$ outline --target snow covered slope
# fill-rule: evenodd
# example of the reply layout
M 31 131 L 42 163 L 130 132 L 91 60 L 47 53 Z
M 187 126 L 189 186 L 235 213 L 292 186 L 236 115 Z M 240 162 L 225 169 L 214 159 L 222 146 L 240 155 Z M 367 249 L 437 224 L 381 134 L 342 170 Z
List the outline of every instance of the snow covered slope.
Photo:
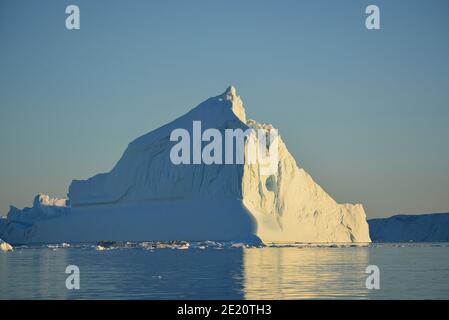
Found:
M 175 129 L 182 128 L 194 136 L 193 121 L 201 121 L 202 131 L 213 127 L 223 133 L 227 129 L 261 128 L 267 133 L 271 132 L 272 126 L 247 119 L 243 103 L 232 85 L 223 94 L 209 99 L 179 118 L 131 142 L 121 158 L 110 172 L 97 175 L 87 180 L 74 180 L 69 187 L 68 200 L 55 200 L 41 195 L 37 197 L 32 208 L 21 210 L 11 207 L 8 218 L 0 220 L 0 236 L 12 244 L 38 242 L 77 242 L 111 240 L 123 241 L 166 240 L 253 240 L 255 235 L 265 242 L 285 243 L 292 242 L 370 242 L 365 213 L 361 205 L 338 204 L 298 165 L 279 137 L 277 171 L 266 174 L 261 163 L 250 163 L 245 157 L 245 162 L 240 164 L 173 164 L 170 160 L 170 151 L 176 142 L 170 140 L 170 135 Z
M 245 113 L 240 99 L 235 93 L 235 88 L 229 88 L 224 94 L 207 100 L 183 116 L 131 142 L 122 157 L 110 173 L 100 174 L 84 181 L 74 180 L 70 186 L 68 195 L 72 206 L 107 204 L 122 202 L 194 199 L 241 199 L 241 178 L 243 174 L 243 165 L 193 165 L 174 165 L 170 160 L 170 151 L 175 143 L 170 141 L 170 134 L 175 129 L 181 128 L 186 129 L 193 137 L 192 126 L 193 121 L 201 121 L 202 129 L 215 128 L 221 130 L 228 128 L 237 128 L 246 129 L 245 120 Z
M 397 215 L 387 218 L 371 219 L 368 221 L 372 240 L 376 242 L 407 242 L 411 241 L 416 242 L 449 242 L 449 213 L 439 213 L 437 214 L 411 215 Z

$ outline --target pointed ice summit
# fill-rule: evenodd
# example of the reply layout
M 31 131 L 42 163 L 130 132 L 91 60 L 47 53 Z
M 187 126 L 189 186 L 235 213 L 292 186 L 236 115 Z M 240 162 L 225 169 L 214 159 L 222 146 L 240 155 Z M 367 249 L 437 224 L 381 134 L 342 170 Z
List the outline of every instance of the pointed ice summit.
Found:
M 264 173 L 259 162 L 250 163 L 246 155 L 242 163 L 188 163 L 174 164 L 170 157 L 172 149 L 178 143 L 172 139 L 173 130 L 179 130 L 194 138 L 186 146 L 189 151 L 192 146 L 191 158 L 195 158 L 195 123 L 201 123 L 202 131 L 211 129 L 225 134 L 228 129 L 245 131 L 251 128 L 261 129 L 269 135 L 273 126 L 247 119 L 244 106 L 234 87 L 230 86 L 223 94 L 208 99 L 181 117 L 131 142 L 118 162 L 110 172 L 99 174 L 87 180 L 73 180 L 70 186 L 67 200 L 58 200 L 43 196 L 36 197 L 33 207 L 20 210 L 12 206 L 7 219 L 0 219 L 0 237 L 12 244 L 35 243 L 113 241 L 217 240 L 244 241 L 248 239 L 259 239 L 266 243 L 284 243 L 299 242 L 322 243 L 370 242 L 368 226 L 362 205 L 338 204 L 297 164 L 280 137 L 277 145 L 278 155 L 275 171 L 268 174 Z M 208 144 L 203 139 L 196 147 L 201 148 Z M 236 152 L 237 142 L 231 151 Z

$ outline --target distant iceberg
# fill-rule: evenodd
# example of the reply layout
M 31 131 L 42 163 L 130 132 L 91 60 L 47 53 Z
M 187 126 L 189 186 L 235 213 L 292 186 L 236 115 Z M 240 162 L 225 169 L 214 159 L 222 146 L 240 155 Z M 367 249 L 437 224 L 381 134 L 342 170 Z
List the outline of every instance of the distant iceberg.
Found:
M 87 180 L 74 180 L 69 187 L 68 199 L 53 199 L 44 195 L 37 195 L 32 208 L 20 210 L 11 206 L 7 219 L 0 219 L 0 236 L 12 244 L 115 241 L 134 241 L 211 240 L 244 242 L 258 239 L 266 243 L 317 242 L 334 243 L 371 242 L 363 205 L 338 204 L 315 182 L 305 170 L 299 167 L 280 137 L 279 137 L 277 170 L 267 175 L 260 163 L 249 163 L 246 158 L 243 164 L 173 164 L 170 160 L 170 151 L 175 144 L 170 138 L 172 131 L 180 127 L 192 133 L 192 123 L 199 120 L 204 129 L 213 128 L 223 132 L 227 129 L 242 129 L 255 128 L 265 130 L 269 135 L 273 126 L 246 119 L 246 111 L 235 88 L 231 86 L 221 95 L 208 99 L 181 117 L 131 142 L 121 158 L 110 172 L 99 174 Z
M 449 213 L 438 213 L 436 214 L 410 215 L 397 215 L 387 218 L 371 219 L 368 221 L 370 230 L 371 239 L 375 242 L 449 242 Z

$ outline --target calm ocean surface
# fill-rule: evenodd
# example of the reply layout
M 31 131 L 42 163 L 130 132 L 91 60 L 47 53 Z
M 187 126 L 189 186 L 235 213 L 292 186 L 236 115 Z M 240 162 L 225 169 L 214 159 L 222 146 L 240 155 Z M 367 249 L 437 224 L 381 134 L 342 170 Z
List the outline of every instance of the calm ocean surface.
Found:
M 104 250 L 94 245 L 22 247 L 8 253 L 0 252 L 0 299 L 314 299 L 318 298 L 327 299 L 343 298 L 364 299 L 449 299 L 449 244 L 375 244 L 364 247 L 327 247 L 305 246 L 248 248 L 238 247 L 216 242 L 204 242 L 187 245 L 133 244 L 111 245 Z M 364 272 L 368 265 L 377 265 L 380 269 L 380 290 L 368 290 L 364 284 L 368 275 Z M 65 283 L 68 276 L 65 272 L 67 265 L 77 265 L 80 270 L 80 290 L 67 290 Z

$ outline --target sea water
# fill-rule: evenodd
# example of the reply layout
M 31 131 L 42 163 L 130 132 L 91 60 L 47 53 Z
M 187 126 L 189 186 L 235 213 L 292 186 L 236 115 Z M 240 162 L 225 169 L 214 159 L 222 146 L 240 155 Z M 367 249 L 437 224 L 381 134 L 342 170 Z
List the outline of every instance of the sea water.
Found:
M 16 247 L 13 252 L 0 252 L 0 299 L 348 299 L 449 299 L 449 244 L 444 243 L 410 244 L 373 244 L 365 246 L 314 245 L 308 244 L 250 247 L 245 245 L 206 241 L 191 243 L 186 242 L 172 243 L 138 243 L 68 244 Z M 377 265 L 380 289 L 369 289 L 366 284 L 368 276 L 367 266 Z M 78 266 L 79 289 L 68 289 L 66 281 L 72 274 L 66 272 L 68 266 Z

